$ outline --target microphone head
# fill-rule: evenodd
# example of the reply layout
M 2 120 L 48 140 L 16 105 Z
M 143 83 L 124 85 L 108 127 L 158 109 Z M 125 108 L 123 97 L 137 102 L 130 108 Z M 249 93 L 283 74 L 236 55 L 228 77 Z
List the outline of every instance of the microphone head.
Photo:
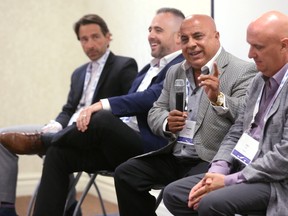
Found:
M 175 106 L 177 107 L 174 107 L 178 110 L 183 112 L 184 106 L 184 93 L 185 87 L 184 80 L 182 79 L 176 79 L 174 84 L 175 92 L 175 99 L 176 103 Z
M 176 79 L 174 83 L 174 87 L 176 92 L 184 92 L 185 86 L 184 79 Z

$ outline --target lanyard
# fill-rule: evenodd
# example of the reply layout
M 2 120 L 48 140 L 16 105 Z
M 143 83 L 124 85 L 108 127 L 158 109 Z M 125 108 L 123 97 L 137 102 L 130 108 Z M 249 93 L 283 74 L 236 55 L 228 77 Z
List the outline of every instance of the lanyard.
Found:
M 268 115 L 271 109 L 273 104 L 278 96 L 284 85 L 288 78 L 288 70 L 286 70 L 285 74 L 281 81 L 280 85 L 277 90 L 269 104 L 267 109 L 265 113 L 264 120 L 264 125 L 267 120 L 268 116 Z M 261 91 L 257 99 L 253 113 L 252 122 L 251 120 L 250 127 L 255 120 L 256 114 L 257 114 L 259 110 L 260 102 L 264 87 L 265 83 L 262 87 Z
M 191 89 L 190 84 L 190 83 L 186 77 L 186 92 L 185 105 L 184 110 L 186 110 L 187 112 L 188 108 L 187 105 L 188 107 L 188 98 L 190 94 Z

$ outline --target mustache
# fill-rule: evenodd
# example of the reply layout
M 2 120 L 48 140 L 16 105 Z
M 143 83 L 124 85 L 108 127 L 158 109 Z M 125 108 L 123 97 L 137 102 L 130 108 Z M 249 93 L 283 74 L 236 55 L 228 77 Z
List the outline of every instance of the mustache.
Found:
M 93 54 L 98 53 L 98 50 L 93 48 L 89 48 L 91 49 L 88 49 L 86 53 L 89 54 Z

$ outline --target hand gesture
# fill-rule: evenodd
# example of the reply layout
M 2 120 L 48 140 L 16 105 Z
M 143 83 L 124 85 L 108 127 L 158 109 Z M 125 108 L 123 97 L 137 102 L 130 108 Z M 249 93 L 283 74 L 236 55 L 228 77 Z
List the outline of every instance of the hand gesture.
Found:
M 211 75 L 205 75 L 201 74 L 198 78 L 199 82 L 199 86 L 203 86 L 206 94 L 211 102 L 215 103 L 217 100 L 218 95 L 220 91 L 219 90 L 219 81 L 218 77 L 219 75 L 219 71 L 216 63 L 215 61 L 213 65 L 214 71 L 215 72 Z

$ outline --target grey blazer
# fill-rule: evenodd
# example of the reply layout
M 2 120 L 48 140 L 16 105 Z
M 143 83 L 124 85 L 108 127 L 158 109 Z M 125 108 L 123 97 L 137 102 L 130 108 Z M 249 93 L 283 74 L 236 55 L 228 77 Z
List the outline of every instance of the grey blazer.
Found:
M 256 182 L 263 181 L 271 183 L 271 196 L 267 211 L 267 215 L 287 215 L 288 209 L 287 202 L 288 204 L 288 83 L 286 82 L 274 103 L 268 115 L 260 142 L 258 155 L 254 161 L 245 167 L 242 171 L 245 178 L 250 182 Z M 254 107 L 257 99 L 264 84 L 260 72 L 255 78 L 250 88 L 248 93 L 246 106 L 244 105 L 240 112 L 239 117 L 223 141 L 219 150 L 219 151 L 213 160 L 224 160 L 232 163 L 235 161 L 230 154 L 242 133 L 249 128 L 249 126 L 252 120 Z
M 222 114 L 218 113 L 212 106 L 205 92 L 202 95 L 199 106 L 199 110 L 197 116 L 194 140 L 196 150 L 201 159 L 210 162 L 217 152 L 221 142 L 238 115 L 238 107 L 244 102 L 244 98 L 246 91 L 248 85 L 257 72 L 255 65 L 242 60 L 228 53 L 223 48 L 216 60 L 220 73 L 219 77 L 220 83 L 220 91 L 224 93 L 227 106 L 229 109 L 228 113 Z M 150 127 L 153 132 L 159 135 L 170 139 L 169 145 L 151 154 L 166 153 L 171 153 L 172 150 L 175 143 L 175 135 L 170 133 L 163 133 L 163 124 L 168 115 L 169 111 L 175 109 L 175 101 L 174 80 L 180 78 L 185 79 L 186 75 L 180 63 L 171 67 L 166 76 L 162 93 L 149 112 L 148 121 Z

